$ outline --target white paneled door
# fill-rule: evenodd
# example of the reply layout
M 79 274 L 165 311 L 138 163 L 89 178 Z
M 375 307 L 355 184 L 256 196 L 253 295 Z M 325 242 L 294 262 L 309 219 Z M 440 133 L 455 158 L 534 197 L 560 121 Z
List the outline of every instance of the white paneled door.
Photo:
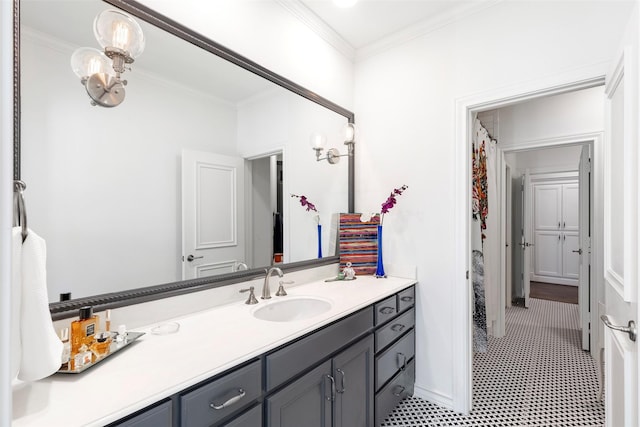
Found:
M 606 119 L 604 154 L 604 312 L 601 317 L 606 326 L 604 330 L 606 425 L 610 427 L 637 427 L 639 422 L 638 409 L 639 404 L 638 375 L 638 343 L 632 335 L 622 330 L 638 322 L 638 246 L 639 242 L 638 179 L 639 160 L 638 153 L 638 47 L 639 43 L 638 8 L 637 3 L 623 42 L 606 80 L 605 95 Z
M 244 162 L 242 158 L 232 157 L 206 152 L 182 150 L 182 203 L 183 279 L 190 279 L 215 275 L 234 271 L 237 264 L 245 261 L 244 238 Z

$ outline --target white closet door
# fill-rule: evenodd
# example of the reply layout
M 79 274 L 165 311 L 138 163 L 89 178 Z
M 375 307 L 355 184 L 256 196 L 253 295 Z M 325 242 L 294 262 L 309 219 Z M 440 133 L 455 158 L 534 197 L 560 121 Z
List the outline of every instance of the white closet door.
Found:
M 546 230 L 560 230 L 562 220 L 561 218 L 562 184 L 536 184 L 534 187 L 534 226 L 537 231 Z
M 562 276 L 571 279 L 579 279 L 580 267 L 580 258 L 578 252 L 580 245 L 579 232 L 563 232 L 562 251 Z
M 556 231 L 535 231 L 535 244 L 534 249 L 535 251 L 534 276 L 547 276 L 558 277 L 562 276 L 562 265 L 561 261 L 562 251 L 561 233 Z
M 562 189 L 562 229 L 565 231 L 579 231 L 579 186 L 577 182 L 575 183 L 563 184 Z

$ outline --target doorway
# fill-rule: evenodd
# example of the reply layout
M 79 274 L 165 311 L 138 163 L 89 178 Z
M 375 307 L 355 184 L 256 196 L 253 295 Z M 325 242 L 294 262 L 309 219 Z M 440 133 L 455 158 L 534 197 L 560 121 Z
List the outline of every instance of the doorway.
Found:
M 468 154 L 471 150 L 471 134 L 473 120 L 478 112 L 501 108 L 556 95 L 571 93 L 602 86 L 604 82 L 604 77 L 585 78 L 576 74 L 576 78 L 567 80 L 551 87 L 544 83 L 540 87 L 534 84 L 524 84 L 516 88 L 496 91 L 490 95 L 484 94 L 461 99 L 456 102 L 456 107 L 459 131 L 456 137 L 458 154 L 456 192 L 460 209 L 456 211 L 457 218 L 456 239 L 460 244 L 457 250 L 456 263 L 464 273 L 470 264 L 470 234 L 471 202 L 470 198 L 471 166 Z M 465 332 L 464 336 L 454 342 L 454 397 L 454 410 L 465 413 L 471 411 L 472 401 L 472 357 L 471 296 L 468 279 L 460 281 L 456 289 L 462 303 L 455 308 L 462 323 L 458 327 Z M 601 170 L 602 136 L 602 128 L 594 132 L 574 133 L 572 137 L 565 137 L 564 144 L 581 144 L 593 142 L 594 157 L 598 159 L 595 165 L 595 185 L 593 206 L 602 206 L 602 174 Z M 558 138 L 548 136 L 519 141 L 516 148 L 514 145 L 515 139 L 501 139 L 500 150 L 515 149 L 522 150 L 551 147 L 558 143 Z M 592 259 L 602 260 L 602 231 L 600 226 L 592 235 Z M 589 297 L 590 315 L 591 324 L 596 324 L 595 320 L 596 310 L 593 309 L 599 284 L 596 282 L 594 290 Z M 506 269 L 501 269 L 500 302 L 506 301 Z M 602 222 L 602 210 L 596 210 L 592 221 L 598 224 Z M 592 267 L 592 275 L 599 277 L 600 263 Z M 504 319 L 496 319 L 496 332 L 504 323 Z M 504 167 L 498 168 L 504 175 Z M 594 336 L 593 341 L 598 342 L 599 338 Z M 506 253 L 505 245 L 500 249 Z

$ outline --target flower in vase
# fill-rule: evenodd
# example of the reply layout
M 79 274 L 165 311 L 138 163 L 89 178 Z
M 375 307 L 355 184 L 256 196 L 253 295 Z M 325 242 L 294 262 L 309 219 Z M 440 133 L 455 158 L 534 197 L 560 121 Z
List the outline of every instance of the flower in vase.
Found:
M 302 195 L 299 195 L 291 194 L 291 198 L 292 197 L 298 198 L 302 207 L 306 209 L 307 213 L 312 211 L 318 213 L 319 213 L 315 205 L 308 200 L 306 196 Z M 319 224 L 320 220 L 320 216 L 316 213 L 315 218 L 316 222 Z
M 381 211 L 380 226 L 383 223 L 384 215 L 390 211 L 394 207 L 397 202 L 397 196 L 399 196 L 409 187 L 406 185 L 404 185 L 399 188 L 394 189 L 390 194 L 386 201 L 381 205 Z

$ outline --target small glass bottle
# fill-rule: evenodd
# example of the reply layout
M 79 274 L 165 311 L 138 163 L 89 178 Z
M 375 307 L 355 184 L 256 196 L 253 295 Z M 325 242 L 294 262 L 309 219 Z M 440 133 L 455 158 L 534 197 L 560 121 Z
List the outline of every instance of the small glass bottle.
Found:
M 69 328 L 64 328 L 60 330 L 60 338 L 63 344 L 63 349 L 61 357 L 61 365 L 60 370 L 69 370 L 70 366 L 71 349 L 69 339 Z
M 82 344 L 77 353 L 73 357 L 71 361 L 72 365 L 72 370 L 76 370 L 80 369 L 86 365 L 90 365 L 93 360 L 93 354 L 85 344 Z
M 91 348 L 91 350 L 94 355 L 94 362 L 96 359 L 100 359 L 105 356 L 110 352 L 110 347 L 112 340 L 110 332 L 101 332 L 95 336 L 95 340 Z
M 98 316 L 93 315 L 93 310 L 91 306 L 81 307 L 79 314 L 79 319 L 72 322 L 71 325 L 71 357 L 74 358 L 79 353 L 82 346 L 84 345 L 88 351 L 93 343 L 95 335 L 98 331 Z

